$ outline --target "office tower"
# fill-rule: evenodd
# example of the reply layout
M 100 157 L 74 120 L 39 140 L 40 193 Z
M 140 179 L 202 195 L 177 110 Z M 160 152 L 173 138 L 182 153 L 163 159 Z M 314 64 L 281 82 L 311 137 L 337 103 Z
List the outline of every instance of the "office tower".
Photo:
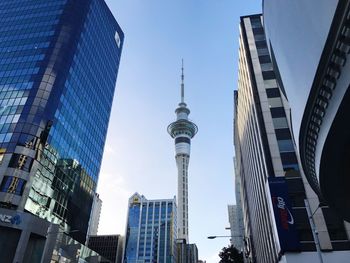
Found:
M 9 238 L 20 241 L 21 245 L 13 248 L 9 254 L 23 257 L 23 245 L 28 239 L 36 242 L 36 234 L 46 239 L 45 221 L 61 225 L 61 231 L 71 231 L 73 237 L 81 243 L 85 242 L 93 197 L 96 189 L 109 119 L 124 36 L 119 26 L 103 0 L 39 0 L 35 1 L 23 0 L 2 0 L 0 4 L 0 116 L 0 160 L 0 213 L 13 217 L 20 216 L 23 220 L 17 224 L 1 224 L 0 231 L 8 232 L 5 242 Z M 33 226 L 28 220 L 36 220 L 39 232 L 28 232 Z M 0 240 L 4 238 L 4 234 L 0 234 Z
M 240 202 L 236 201 L 238 205 L 228 205 L 228 215 L 230 227 L 230 230 L 231 234 L 230 243 L 240 251 L 243 251 L 243 246 L 244 228 L 242 214 L 242 212 L 238 206 L 240 206 Z
M 345 220 L 350 221 L 350 182 L 348 157 L 350 153 L 350 131 L 348 122 L 350 111 L 350 92 L 348 88 L 350 83 L 349 66 L 350 37 L 349 22 L 350 2 L 345 0 L 312 0 L 308 1 L 294 0 L 279 1 L 275 0 L 264 1 L 263 7 L 264 15 L 264 23 L 270 49 L 273 55 L 273 63 L 279 77 L 279 82 L 284 88 L 292 109 L 292 125 L 299 151 L 303 169 L 310 184 L 316 193 L 324 198 Z
M 175 156 L 178 172 L 178 210 L 177 214 L 178 230 L 177 237 L 180 239 L 185 239 L 187 244 L 189 240 L 188 235 L 188 168 L 190 156 L 190 152 L 191 140 L 194 137 L 198 130 L 197 126 L 192 122 L 188 118 L 190 111 L 187 105 L 184 101 L 184 79 L 183 66 L 182 64 L 181 87 L 181 103 L 180 101 L 179 106 L 175 111 L 177 116 L 177 120 L 169 125 L 167 129 L 172 138 L 175 139 Z
M 240 176 L 245 238 L 245 253 L 248 262 L 316 262 L 320 256 L 327 262 L 347 262 L 350 245 L 347 226 L 328 207 L 322 206 L 307 182 L 300 167 L 290 127 L 290 110 L 288 102 L 276 79 L 276 75 L 272 66 L 262 24 L 262 19 L 261 15 L 241 17 L 240 30 L 238 91 L 235 92 L 235 113 L 234 126 L 235 132 L 236 176 Z M 307 209 L 309 202 L 317 202 L 316 209 L 312 210 L 313 215 L 309 218 Z M 310 228 L 315 224 L 318 235 Z
M 87 235 L 90 236 L 95 236 L 97 235 L 100 217 L 102 205 L 102 201 L 99 197 L 99 193 L 95 193 L 93 199 L 89 224 Z
M 198 263 L 198 249 L 196 245 L 197 244 L 187 244 L 187 263 Z
M 157 262 L 176 263 L 176 199 L 168 199 L 148 200 L 142 195 L 135 193 L 129 200 L 127 223 L 123 260 L 124 263 L 153 262 L 151 263 Z
M 94 251 L 95 251 L 106 259 L 113 263 L 120 263 L 122 262 L 121 257 L 122 259 L 123 244 L 123 240 L 122 236 L 118 235 L 97 235 L 93 236 L 89 236 L 88 241 L 88 247 Z
M 176 263 L 187 263 L 188 257 L 188 251 L 186 241 L 185 239 L 177 239 L 176 242 Z

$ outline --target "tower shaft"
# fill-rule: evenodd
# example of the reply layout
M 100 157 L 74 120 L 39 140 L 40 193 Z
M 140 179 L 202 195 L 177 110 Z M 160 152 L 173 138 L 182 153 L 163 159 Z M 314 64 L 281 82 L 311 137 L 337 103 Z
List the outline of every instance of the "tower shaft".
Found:
M 177 214 L 178 234 L 178 238 L 185 239 L 188 243 L 188 165 L 190 156 L 186 154 L 179 154 L 175 156 L 177 165 L 178 173 L 178 209 Z

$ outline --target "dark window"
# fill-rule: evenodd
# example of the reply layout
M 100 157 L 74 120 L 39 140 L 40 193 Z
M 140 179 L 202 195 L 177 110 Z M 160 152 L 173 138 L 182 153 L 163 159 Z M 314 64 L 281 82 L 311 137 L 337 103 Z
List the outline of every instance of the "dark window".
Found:
M 297 160 L 296 156 L 294 152 L 287 152 L 279 154 L 281 155 L 282 162 L 283 166 L 285 164 L 289 165 L 287 164 L 296 164 L 297 166 Z
M 22 170 L 28 172 L 30 171 L 33 161 L 33 159 L 32 158 L 25 155 L 17 154 L 13 154 L 13 155 L 10 161 L 9 166 L 10 167 Z
M 187 137 L 178 137 L 176 138 L 175 139 L 175 144 L 180 143 L 186 143 L 190 144 L 191 142 L 189 138 Z
M 262 41 L 255 41 L 256 47 L 259 48 L 263 48 L 267 47 L 266 41 L 264 40 L 260 40 Z
M 290 179 L 286 179 L 286 180 L 288 187 L 288 192 L 291 193 L 295 193 L 304 194 L 305 192 L 304 186 L 303 182 L 301 178 L 288 178 Z
M 269 55 L 269 52 L 267 47 L 263 47 L 265 48 L 259 48 L 257 49 L 258 55 L 259 56 Z M 266 72 L 268 72 L 267 70 Z
M 347 237 L 345 229 L 344 224 L 341 218 L 336 215 L 330 208 L 326 207 L 322 209 L 323 213 L 326 223 L 327 227 L 330 237 L 331 240 L 347 240 Z
M 268 88 L 270 89 L 266 89 L 267 97 L 270 98 L 276 97 L 280 97 L 280 92 L 279 88 Z
M 283 164 L 283 168 L 285 173 L 285 177 L 300 177 L 299 165 L 297 164 Z
M 26 183 L 27 182 L 23 179 L 16 177 L 8 176 L 4 176 L 3 180 L 0 187 L 0 191 L 3 192 L 10 193 L 21 196 L 23 193 L 24 187 Z
M 274 71 L 263 71 L 262 73 L 264 81 L 265 80 L 274 79 L 276 78 L 275 75 Z
M 333 250 L 350 250 L 350 241 L 345 241 L 341 242 L 339 241 L 335 241 L 337 242 L 332 242 L 331 241 Z
M 272 118 L 276 118 L 285 117 L 286 115 L 285 116 L 285 111 L 283 107 L 276 107 L 274 108 L 269 109 L 271 110 L 271 112 Z
M 286 139 L 288 140 L 278 140 L 278 145 L 280 152 L 293 152 L 294 150 L 294 144 L 292 140 L 290 139 Z
M 276 129 L 275 132 L 277 139 L 278 140 L 282 140 L 291 139 L 291 135 L 289 129 L 287 128 L 283 128 L 285 129 Z
M 265 55 L 263 56 L 259 56 L 259 62 L 262 64 L 267 63 L 271 63 L 271 60 L 269 55 Z
M 313 235 L 310 227 L 309 220 L 307 213 L 305 208 L 300 208 L 296 209 L 293 209 L 292 211 L 294 218 L 295 225 L 298 232 L 299 240 L 302 241 L 313 241 Z
M 263 27 L 259 27 L 257 28 L 253 28 L 253 31 L 254 35 L 260 34 L 264 34 L 264 30 Z
M 261 22 L 261 18 L 259 17 L 251 17 L 250 21 L 251 20 L 252 29 L 253 28 L 258 28 L 260 27 L 261 29 L 262 25 Z

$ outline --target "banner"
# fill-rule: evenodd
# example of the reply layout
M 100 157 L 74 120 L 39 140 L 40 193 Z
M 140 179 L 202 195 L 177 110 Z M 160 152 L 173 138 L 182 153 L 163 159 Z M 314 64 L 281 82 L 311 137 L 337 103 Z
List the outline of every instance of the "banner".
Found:
M 295 251 L 300 250 L 300 245 L 295 226 L 295 223 L 291 207 L 288 196 L 288 187 L 286 181 L 284 177 L 268 177 L 269 184 L 272 201 L 274 213 L 280 243 L 282 251 Z

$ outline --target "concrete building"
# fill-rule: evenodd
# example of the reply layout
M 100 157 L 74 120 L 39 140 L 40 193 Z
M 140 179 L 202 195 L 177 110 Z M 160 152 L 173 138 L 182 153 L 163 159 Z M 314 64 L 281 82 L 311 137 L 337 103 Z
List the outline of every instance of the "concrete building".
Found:
M 234 245 L 238 250 L 243 251 L 244 243 L 243 245 L 244 237 L 244 233 L 243 212 L 242 208 L 241 185 L 241 179 L 238 173 L 237 168 L 238 166 L 236 162 L 236 158 L 234 158 L 235 176 L 235 189 L 236 205 L 228 205 L 228 212 L 229 220 L 231 235 L 231 240 L 230 238 L 231 245 Z
M 273 55 L 273 63 L 278 76 L 279 85 L 281 86 L 291 105 L 293 129 L 300 155 L 302 166 L 309 183 L 315 192 L 320 196 L 346 220 L 350 222 L 350 179 L 349 172 L 350 166 L 348 161 L 350 152 L 350 127 L 348 123 L 350 111 L 350 66 L 349 62 L 350 40 L 349 24 L 350 4 L 348 0 L 311 0 L 307 1 L 297 0 L 270 0 L 263 1 L 264 23 L 270 49 Z M 311 207 L 315 209 L 315 203 L 310 203 Z
M 99 193 L 95 193 L 93 200 L 90 218 L 89 222 L 88 233 L 87 232 L 88 237 L 91 236 L 95 236 L 97 235 L 100 217 L 102 206 L 102 201 L 99 197 Z
M 184 101 L 184 81 L 183 66 L 182 64 L 181 87 L 181 103 L 180 101 L 179 106 L 175 111 L 178 119 L 167 127 L 168 132 L 175 141 L 175 156 L 178 172 L 178 210 L 177 214 L 178 226 L 178 230 L 177 237 L 180 239 L 185 239 L 188 245 L 189 240 L 188 219 L 188 170 L 190 155 L 191 139 L 194 137 L 198 130 L 197 126 L 187 118 L 190 113 L 191 112 Z
M 264 32 L 261 15 L 241 17 L 239 45 L 239 66 L 238 89 L 235 93 L 234 139 L 236 158 L 236 176 L 240 176 L 244 227 L 245 254 L 247 262 L 267 262 L 315 262 L 322 257 L 324 262 L 347 262 L 350 248 L 348 229 L 344 222 L 326 206 L 322 205 L 308 183 L 299 164 L 299 159 L 291 131 L 290 110 L 289 104 L 277 79 L 277 75 L 274 70 Z M 316 208 L 311 211 L 313 215 L 309 218 L 307 207 L 311 202 L 317 202 Z M 316 232 L 310 228 L 315 225 Z
M 241 211 L 238 210 L 238 205 L 228 205 L 228 217 L 230 226 L 230 230 L 231 234 L 230 243 L 240 251 L 243 251 L 243 247 L 244 229 L 243 219 Z
M 198 249 L 196 245 L 197 244 L 188 244 L 187 247 L 187 263 L 198 263 Z
M 37 262 L 43 251 L 45 240 L 55 234 L 49 232 L 50 223 L 62 226 L 56 233 L 67 232 L 78 242 L 85 244 L 93 197 L 96 189 L 112 103 L 124 36 L 122 31 L 106 4 L 103 0 L 39 0 L 35 1 L 21 0 L 2 0 L 0 4 L 0 158 L 0 207 L 1 211 L 0 232 L 0 253 L 2 262 Z
M 109 261 L 107 262 L 116 263 L 121 263 L 122 261 L 123 246 L 124 240 L 122 236 L 120 235 L 97 235 L 93 236 L 89 236 L 88 243 L 88 247 L 92 250 L 96 252 L 103 257 Z
M 172 199 L 166 199 L 148 200 L 142 195 L 135 193 L 129 200 L 129 204 L 127 220 L 127 225 L 125 237 L 125 243 L 123 257 L 123 263 L 137 263 L 141 262 L 150 263 L 159 262 L 166 263 L 176 263 L 176 255 L 176 201 L 175 197 Z
M 196 245 L 197 244 L 187 244 L 185 239 L 177 239 L 176 242 L 176 263 L 197 263 L 198 261 L 198 249 Z

